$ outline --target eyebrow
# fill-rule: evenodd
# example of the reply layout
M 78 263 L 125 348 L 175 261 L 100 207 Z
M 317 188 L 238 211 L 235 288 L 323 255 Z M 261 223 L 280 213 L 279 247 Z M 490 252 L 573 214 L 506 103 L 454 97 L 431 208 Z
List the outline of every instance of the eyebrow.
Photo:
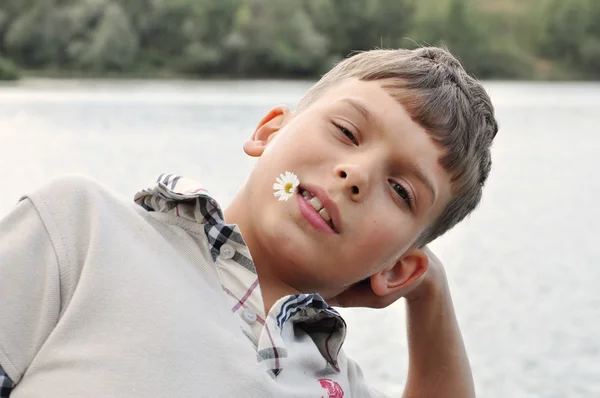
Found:
M 407 168 L 410 174 L 417 178 L 427 189 L 431 194 L 430 198 L 432 199 L 430 201 L 433 205 L 437 196 L 437 194 L 433 184 L 421 168 L 417 165 L 413 164 L 408 164 Z
M 382 125 L 380 120 L 379 120 L 360 102 L 351 98 L 345 98 L 339 101 L 349 105 L 356 111 L 366 120 L 368 124 L 379 128 Z

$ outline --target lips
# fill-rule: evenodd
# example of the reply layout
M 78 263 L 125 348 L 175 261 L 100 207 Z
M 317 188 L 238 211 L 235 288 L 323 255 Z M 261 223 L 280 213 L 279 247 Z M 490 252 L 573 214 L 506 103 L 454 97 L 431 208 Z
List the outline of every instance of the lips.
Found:
M 300 190 L 301 195 L 314 209 L 333 230 L 334 228 L 331 218 L 327 210 L 323 205 L 320 199 L 311 192 L 307 190 Z
M 339 211 L 336 204 L 331 199 L 325 190 L 318 186 L 304 184 L 298 187 L 299 203 L 303 214 L 313 226 L 322 231 L 336 234 L 340 233 L 340 220 Z

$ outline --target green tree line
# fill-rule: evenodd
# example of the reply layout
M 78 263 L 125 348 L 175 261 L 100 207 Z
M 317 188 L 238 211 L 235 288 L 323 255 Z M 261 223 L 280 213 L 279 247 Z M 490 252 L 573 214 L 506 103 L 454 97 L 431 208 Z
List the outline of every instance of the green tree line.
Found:
M 53 75 L 122 75 L 224 77 L 315 77 L 329 69 L 332 64 L 354 52 L 374 48 L 407 48 L 430 44 L 444 45 L 460 58 L 470 72 L 480 78 L 541 79 L 598 79 L 600 73 L 600 0 L 506 0 L 502 2 L 490 0 L 333 0 L 3 0 L 0 4 L 0 78 L 16 78 L 21 70 Z

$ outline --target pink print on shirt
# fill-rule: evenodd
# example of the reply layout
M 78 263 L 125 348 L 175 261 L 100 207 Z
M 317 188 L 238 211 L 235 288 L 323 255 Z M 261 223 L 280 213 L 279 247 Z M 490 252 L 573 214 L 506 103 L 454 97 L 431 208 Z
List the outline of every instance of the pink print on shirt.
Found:
M 327 397 L 323 396 L 322 398 L 343 398 L 344 394 L 343 390 L 339 384 L 335 381 L 331 380 L 332 379 L 320 378 L 322 379 L 318 379 L 320 383 L 323 388 L 327 389 L 328 393 Z

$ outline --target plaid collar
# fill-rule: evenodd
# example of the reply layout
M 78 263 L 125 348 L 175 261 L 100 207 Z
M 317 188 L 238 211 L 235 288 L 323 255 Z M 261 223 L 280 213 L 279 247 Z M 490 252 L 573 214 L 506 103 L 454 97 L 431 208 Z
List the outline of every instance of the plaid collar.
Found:
M 171 214 L 203 225 L 212 261 L 226 267 L 217 267 L 223 289 L 232 299 L 232 312 L 242 315 L 243 311 L 253 307 L 263 313 L 257 315 L 258 338 L 257 349 L 259 361 L 263 362 L 275 378 L 284 367 L 287 356 L 284 336 L 296 327 L 305 331 L 311 338 L 323 356 L 334 369 L 338 370 L 337 358 L 346 336 L 346 324 L 338 312 L 327 304 L 321 296 L 315 293 L 291 295 L 277 301 L 265 317 L 263 309 L 262 300 L 255 266 L 237 225 L 226 224 L 220 206 L 198 182 L 171 174 L 162 174 L 151 185 L 135 194 L 134 201 L 148 211 L 155 211 Z M 225 250 L 231 252 L 226 256 L 222 255 Z M 245 330 L 246 335 L 251 334 L 250 330 Z
M 134 201 L 148 211 L 154 211 L 168 213 L 173 213 L 178 216 L 204 225 L 213 261 L 215 261 L 220 252 L 221 247 L 229 241 L 245 245 L 242 237 L 236 226 L 225 224 L 223 214 L 217 202 L 195 181 L 171 174 L 162 174 L 147 188 L 135 193 Z M 252 262 L 249 258 L 245 263 Z

